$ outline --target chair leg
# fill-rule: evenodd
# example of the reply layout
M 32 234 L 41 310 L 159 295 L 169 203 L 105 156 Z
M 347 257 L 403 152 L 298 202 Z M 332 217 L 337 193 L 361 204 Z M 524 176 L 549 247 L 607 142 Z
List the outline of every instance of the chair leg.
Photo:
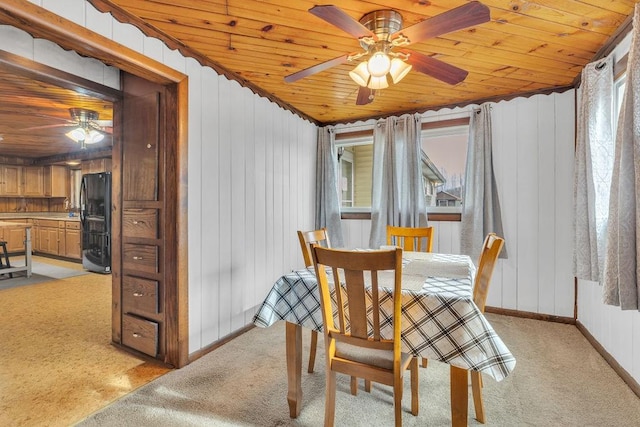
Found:
M 419 411 L 419 397 L 418 393 L 419 389 L 419 382 L 418 359 L 414 358 L 410 364 L 411 394 L 411 411 L 412 415 L 417 416 Z
M 403 385 L 402 381 L 396 380 L 393 387 L 394 391 L 394 407 L 395 427 L 402 427 L 402 403 Z
M 335 418 L 335 409 L 336 387 L 336 372 L 326 372 L 326 381 L 325 414 L 324 427 L 333 427 Z
M 471 381 L 473 398 L 474 402 L 474 406 L 476 418 L 480 423 L 484 424 L 486 420 L 485 419 L 485 414 L 482 395 L 482 377 L 480 372 L 471 371 Z
M 371 384 L 372 384 L 371 380 L 366 380 L 365 378 L 365 391 L 369 393 L 371 392 Z
M 358 378 L 354 376 L 351 376 L 350 386 L 351 390 L 351 394 L 355 396 L 357 395 L 358 387 Z
M 428 359 L 423 357 L 422 360 L 422 368 L 427 368 L 428 363 Z
M 318 337 L 318 332 L 315 330 L 311 330 L 310 352 L 309 357 L 308 373 L 313 373 L 314 369 L 316 353 Z

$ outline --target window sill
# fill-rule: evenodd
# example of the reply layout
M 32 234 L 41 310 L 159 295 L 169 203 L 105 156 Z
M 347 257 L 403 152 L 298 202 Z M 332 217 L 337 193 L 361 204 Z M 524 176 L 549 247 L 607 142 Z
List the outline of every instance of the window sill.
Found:
M 428 220 L 431 221 L 456 222 L 461 222 L 461 212 L 428 212 Z M 341 212 L 341 219 L 346 220 L 371 220 L 371 212 L 365 212 L 361 211 L 359 212 Z

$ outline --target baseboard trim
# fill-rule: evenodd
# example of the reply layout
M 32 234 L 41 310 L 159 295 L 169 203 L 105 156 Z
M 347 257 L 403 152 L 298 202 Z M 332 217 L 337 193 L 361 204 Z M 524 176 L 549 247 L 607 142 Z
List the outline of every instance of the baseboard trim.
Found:
M 640 385 L 614 358 L 596 339 L 581 322 L 577 321 L 576 326 L 583 335 L 596 350 L 622 379 L 639 398 L 640 396 Z
M 217 341 L 189 355 L 188 362 L 189 364 L 227 343 L 254 328 L 256 325 L 250 324 L 228 335 Z
M 576 320 L 572 317 L 568 317 L 545 314 L 515 310 L 510 309 L 486 306 L 485 308 L 485 312 L 490 313 L 510 316 L 515 317 L 526 318 L 545 321 L 567 324 L 576 324 Z

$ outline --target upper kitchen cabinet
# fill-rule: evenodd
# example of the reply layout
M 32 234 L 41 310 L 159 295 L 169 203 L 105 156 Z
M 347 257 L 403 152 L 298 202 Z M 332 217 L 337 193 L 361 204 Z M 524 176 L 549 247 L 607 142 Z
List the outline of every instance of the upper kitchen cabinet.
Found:
M 0 165 L 0 195 L 5 196 L 22 196 L 22 182 L 23 166 L 13 165 Z
M 43 166 L 25 166 L 23 169 L 23 195 L 30 197 L 42 197 L 44 194 Z
M 44 195 L 47 197 L 69 197 L 68 191 L 69 187 L 68 180 L 68 169 L 64 166 L 51 165 L 44 168 Z

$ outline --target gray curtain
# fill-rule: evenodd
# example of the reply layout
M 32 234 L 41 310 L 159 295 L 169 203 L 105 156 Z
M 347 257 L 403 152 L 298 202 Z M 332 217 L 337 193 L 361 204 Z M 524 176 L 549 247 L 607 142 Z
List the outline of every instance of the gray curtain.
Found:
M 422 180 L 420 135 L 421 131 L 421 114 L 407 114 L 400 117 L 390 117 L 378 122 L 374 130 L 374 141 L 372 193 L 370 248 L 377 248 L 381 245 L 386 244 L 386 226 L 390 225 L 410 227 L 427 227 L 426 204 L 424 190 L 424 184 Z
M 332 247 L 338 248 L 344 246 L 343 234 L 341 225 L 340 204 L 337 183 L 337 160 L 335 146 L 335 139 L 334 128 L 330 126 L 318 128 L 317 149 L 316 176 L 316 197 L 315 224 L 316 230 L 326 226 Z
M 468 148 L 461 225 L 461 252 L 468 255 L 474 260 L 478 260 L 485 237 L 489 232 L 495 232 L 499 237 L 504 237 L 499 200 L 493 166 L 492 151 L 491 105 L 484 104 L 472 113 L 470 123 L 470 135 Z M 505 245 L 500 255 L 501 258 L 506 258 L 508 240 L 505 238 Z
M 640 236 L 640 213 L 638 205 L 640 198 L 640 36 L 640 4 L 636 4 L 633 23 L 634 26 L 626 73 L 626 86 L 617 127 L 614 162 L 609 205 L 609 224 L 607 232 L 607 248 L 605 258 L 605 268 L 603 280 L 603 299 L 606 304 L 620 306 L 622 310 L 640 309 L 640 255 L 638 251 Z
M 613 78 L 613 61 L 611 57 L 588 65 L 582 71 L 578 108 L 576 146 L 574 166 L 574 216 L 575 222 L 574 273 L 577 278 L 600 282 L 603 267 L 605 250 L 607 222 L 609 206 L 609 191 L 611 183 L 613 136 L 612 118 Z

